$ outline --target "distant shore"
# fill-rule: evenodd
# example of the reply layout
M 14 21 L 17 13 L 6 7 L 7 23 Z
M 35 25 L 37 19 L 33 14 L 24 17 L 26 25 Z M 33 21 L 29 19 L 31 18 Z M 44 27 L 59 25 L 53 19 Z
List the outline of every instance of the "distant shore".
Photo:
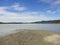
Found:
M 0 24 L 60 24 L 60 20 L 49 20 L 47 21 L 41 21 L 29 22 L 0 22 Z

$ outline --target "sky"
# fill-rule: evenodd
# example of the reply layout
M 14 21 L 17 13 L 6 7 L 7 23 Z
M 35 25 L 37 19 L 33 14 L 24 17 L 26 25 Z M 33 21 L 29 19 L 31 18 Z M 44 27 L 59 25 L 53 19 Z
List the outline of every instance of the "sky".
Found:
M 51 20 L 60 20 L 60 0 L 0 0 L 0 22 L 29 22 L 38 21 Z

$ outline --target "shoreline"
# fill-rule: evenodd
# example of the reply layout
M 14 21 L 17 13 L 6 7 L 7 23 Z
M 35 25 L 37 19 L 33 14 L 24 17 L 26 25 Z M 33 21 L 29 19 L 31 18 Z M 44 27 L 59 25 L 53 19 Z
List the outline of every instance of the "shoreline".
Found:
M 58 32 L 54 32 L 46 30 L 36 30 L 32 29 L 34 30 L 30 29 L 16 29 L 12 31 L 11 30 L 8 34 L 8 32 L 3 34 L 2 32 L 0 35 L 0 37 L 9 36 L 7 35 L 13 34 L 24 31 L 40 31 L 52 33 L 60 34 Z

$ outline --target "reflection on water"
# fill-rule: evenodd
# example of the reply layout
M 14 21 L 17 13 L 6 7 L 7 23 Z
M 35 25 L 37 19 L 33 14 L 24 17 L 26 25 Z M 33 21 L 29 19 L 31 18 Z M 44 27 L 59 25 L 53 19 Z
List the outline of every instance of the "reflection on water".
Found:
M 60 34 L 60 24 L 0 24 L 0 35 L 2 35 L 14 32 L 14 30 L 19 29 L 28 29 L 41 30 L 46 30 L 54 32 L 59 32 Z

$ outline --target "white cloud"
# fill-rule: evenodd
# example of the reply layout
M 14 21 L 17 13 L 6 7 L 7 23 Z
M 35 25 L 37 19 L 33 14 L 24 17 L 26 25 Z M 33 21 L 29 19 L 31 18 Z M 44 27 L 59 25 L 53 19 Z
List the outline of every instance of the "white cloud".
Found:
M 60 0 L 38 0 L 46 3 L 47 3 L 51 5 L 56 6 L 58 5 L 59 7 L 60 3 Z
M 54 0 L 38 0 L 46 3 L 50 3 Z
M 58 11 L 47 10 L 46 12 L 50 14 L 54 14 Z
M 52 5 L 57 6 L 55 5 L 60 5 L 60 0 L 57 0 L 53 2 Z
M 30 12 L 21 12 L 23 13 L 11 12 L 7 11 L 7 9 L 13 9 L 19 11 L 23 11 L 27 9 L 28 8 L 23 7 L 17 3 L 14 4 L 14 5 L 7 7 L 0 7 L 0 13 L 1 17 L 0 15 L 0 21 L 7 22 L 12 22 L 10 21 L 15 22 L 16 21 L 17 22 L 21 21 L 26 22 L 26 21 L 30 22 L 31 21 L 36 21 L 47 20 L 51 20 L 54 19 L 49 17 L 46 15 L 42 13 L 44 12 L 40 13 L 42 12 L 34 12 L 36 11 Z M 55 11 L 48 10 L 47 13 L 55 13 Z
M 11 21 L 10 22 L 12 21 L 13 22 L 17 21 L 15 22 L 23 21 L 24 22 L 29 21 L 27 22 L 32 21 L 36 21 L 45 20 L 49 20 L 48 17 L 47 17 L 44 15 L 42 15 L 38 12 L 28 12 L 18 13 L 14 12 L 16 13 L 12 12 L 10 12 L 6 10 L 8 7 L 0 7 L 0 15 L 3 15 L 1 16 L 0 17 L 0 21 L 7 22 Z M 35 16 L 34 17 L 34 15 L 35 15 Z M 38 17 L 38 15 L 39 15 L 39 16 Z
M 22 6 L 18 3 L 13 4 L 15 5 L 9 6 L 13 9 L 19 11 L 23 11 L 27 9 L 26 7 Z

